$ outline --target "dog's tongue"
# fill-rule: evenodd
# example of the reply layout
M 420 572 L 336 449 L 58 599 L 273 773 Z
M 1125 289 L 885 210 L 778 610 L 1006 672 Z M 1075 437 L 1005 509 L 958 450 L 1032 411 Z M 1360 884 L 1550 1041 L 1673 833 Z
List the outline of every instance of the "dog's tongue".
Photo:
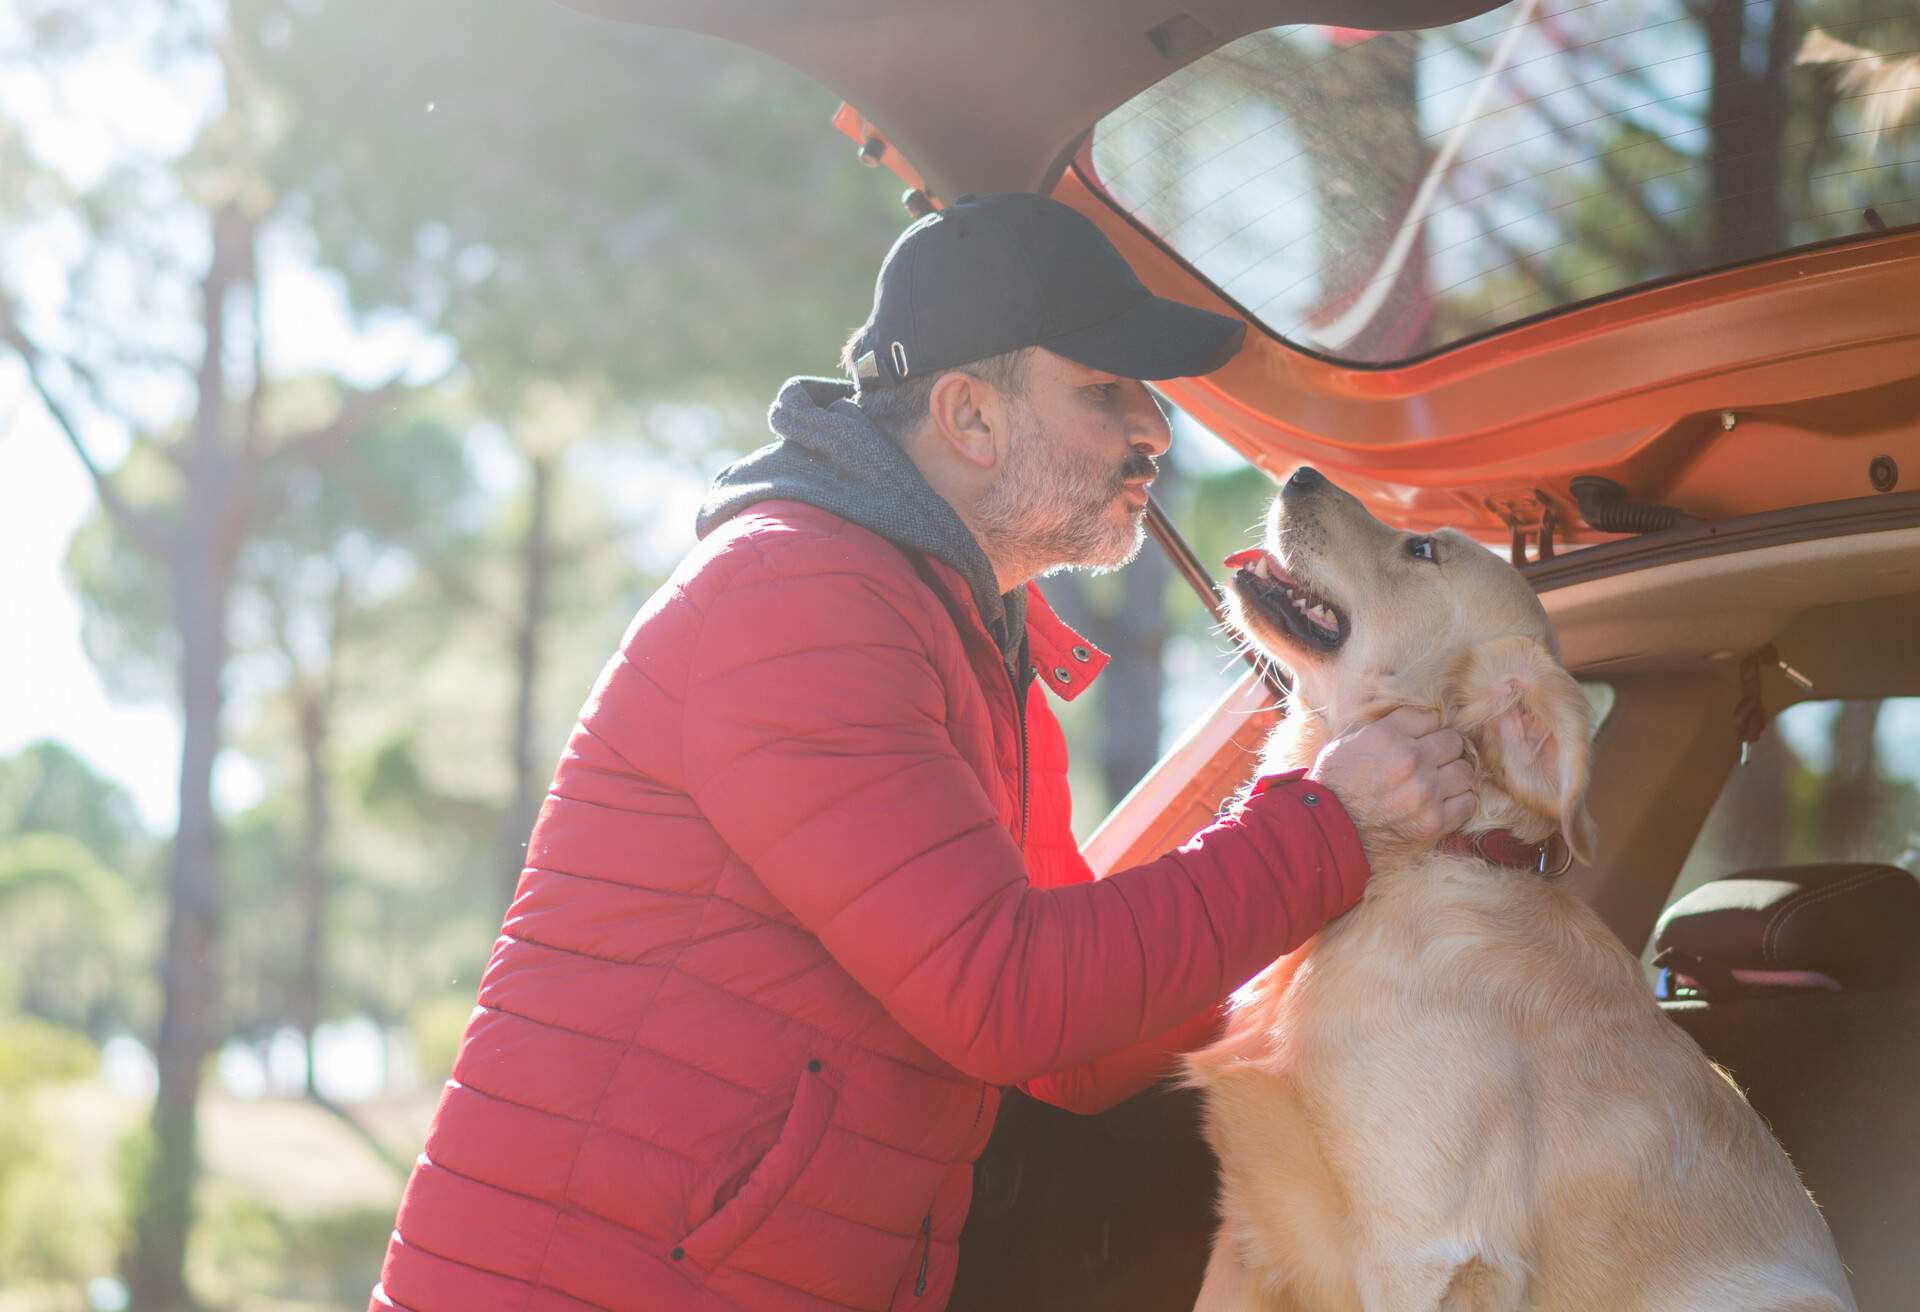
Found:
M 1233 553 L 1224 558 L 1223 565 L 1234 569 L 1251 567 L 1254 563 L 1266 554 L 1262 548 L 1251 548 Z

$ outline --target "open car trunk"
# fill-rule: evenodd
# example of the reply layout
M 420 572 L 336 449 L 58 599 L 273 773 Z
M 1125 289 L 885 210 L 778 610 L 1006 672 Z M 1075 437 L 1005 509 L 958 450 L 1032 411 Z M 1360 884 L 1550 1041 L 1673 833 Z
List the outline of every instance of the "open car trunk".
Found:
M 1485 540 L 1564 550 L 1668 522 L 1652 512 L 1599 510 L 1606 499 L 1715 519 L 1911 487 L 1920 467 L 1920 127 L 1920 98 L 1900 96 L 1920 41 L 1920 5 L 1784 4 L 1450 0 L 1215 0 L 1190 4 L 885 0 L 567 0 L 587 12 L 702 31 L 772 53 L 846 97 L 840 128 L 928 199 L 1023 188 L 1051 193 L 1099 222 L 1155 292 L 1249 319 L 1249 347 L 1222 372 L 1165 387 L 1174 400 L 1274 476 L 1310 461 L 1388 521 L 1416 530 L 1453 524 Z M 1586 496 L 1583 477 L 1615 485 Z

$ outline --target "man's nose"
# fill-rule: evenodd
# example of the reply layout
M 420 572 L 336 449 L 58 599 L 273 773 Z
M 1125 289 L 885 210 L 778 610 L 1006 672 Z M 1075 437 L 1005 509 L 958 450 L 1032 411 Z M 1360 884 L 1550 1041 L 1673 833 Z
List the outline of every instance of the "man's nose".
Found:
M 1136 383 L 1138 402 L 1129 418 L 1129 437 L 1133 445 L 1144 448 L 1155 458 L 1163 456 L 1171 445 L 1171 432 L 1167 418 L 1156 398 L 1143 384 Z

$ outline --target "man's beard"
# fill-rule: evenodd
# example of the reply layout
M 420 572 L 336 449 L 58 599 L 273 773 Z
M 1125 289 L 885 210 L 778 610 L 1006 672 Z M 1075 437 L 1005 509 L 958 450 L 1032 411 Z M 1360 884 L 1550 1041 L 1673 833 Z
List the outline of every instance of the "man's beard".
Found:
M 1029 411 L 1021 414 L 1011 435 L 1008 460 L 1000 476 L 977 505 L 975 514 L 984 546 L 994 558 L 1018 562 L 1038 576 L 1069 568 L 1085 568 L 1097 572 L 1114 571 L 1134 559 L 1144 540 L 1144 510 L 1132 511 L 1122 520 L 1111 513 L 1127 481 L 1151 478 L 1158 468 L 1148 451 L 1135 446 L 1124 463 L 1116 466 L 1085 458 L 1077 461 L 1064 457 Z

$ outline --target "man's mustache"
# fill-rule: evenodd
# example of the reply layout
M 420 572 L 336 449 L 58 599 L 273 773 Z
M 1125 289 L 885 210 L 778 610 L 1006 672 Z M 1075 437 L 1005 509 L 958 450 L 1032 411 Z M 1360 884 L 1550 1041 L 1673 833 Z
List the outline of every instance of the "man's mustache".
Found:
M 1136 447 L 1121 469 L 1121 482 L 1146 480 L 1157 476 L 1158 466 L 1152 455 L 1143 449 Z

